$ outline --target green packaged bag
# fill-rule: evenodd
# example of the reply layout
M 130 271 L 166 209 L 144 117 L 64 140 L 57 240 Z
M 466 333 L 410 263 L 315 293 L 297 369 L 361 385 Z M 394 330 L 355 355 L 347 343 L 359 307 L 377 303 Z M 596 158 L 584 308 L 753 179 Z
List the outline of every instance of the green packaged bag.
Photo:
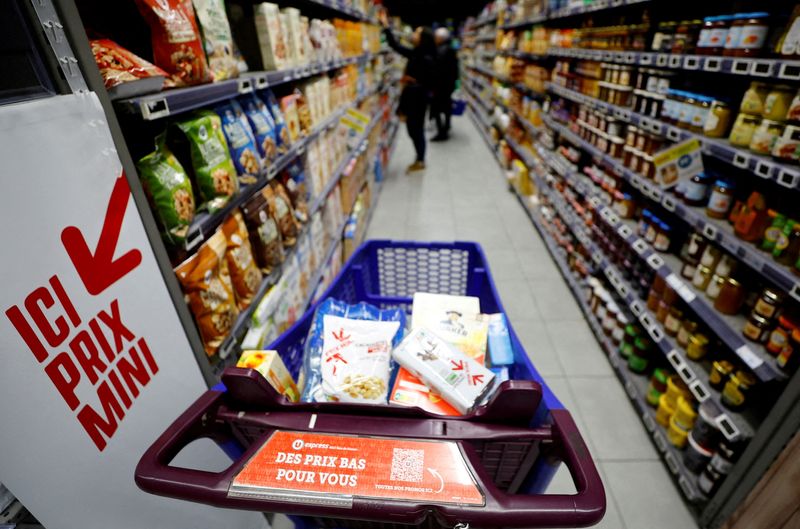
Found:
M 189 227 L 194 217 L 195 211 L 194 195 L 189 177 L 177 159 L 165 144 L 164 135 L 160 135 L 156 140 L 156 150 L 138 161 L 137 166 L 144 189 L 160 223 L 165 237 L 170 243 L 179 244 L 184 241 Z
M 222 129 L 220 118 L 213 111 L 203 110 L 194 113 L 191 118 L 177 123 L 177 127 L 188 142 L 193 174 L 199 195 L 207 210 L 211 212 L 218 210 L 226 204 L 230 197 L 238 193 L 239 187 L 235 168 L 230 155 Z

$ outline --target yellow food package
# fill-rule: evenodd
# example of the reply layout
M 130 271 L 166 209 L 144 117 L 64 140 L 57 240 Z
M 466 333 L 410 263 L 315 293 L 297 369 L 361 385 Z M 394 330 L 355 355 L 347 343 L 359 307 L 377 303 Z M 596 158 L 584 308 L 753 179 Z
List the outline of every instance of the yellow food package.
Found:
M 300 392 L 293 378 L 286 368 L 282 360 L 277 352 L 273 350 L 249 350 L 243 352 L 237 364 L 237 367 L 253 369 L 261 373 L 274 388 L 292 402 L 298 402 L 300 396 Z

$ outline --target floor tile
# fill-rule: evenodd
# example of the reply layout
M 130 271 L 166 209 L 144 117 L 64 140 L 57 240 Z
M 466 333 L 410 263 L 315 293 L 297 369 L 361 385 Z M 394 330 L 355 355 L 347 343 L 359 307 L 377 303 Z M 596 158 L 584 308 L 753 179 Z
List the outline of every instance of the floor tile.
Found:
M 546 309 L 541 307 L 541 298 L 537 298 L 541 314 L 545 317 L 548 335 L 566 375 L 587 376 L 611 376 L 613 372 L 606 355 L 587 324 L 583 319 L 569 320 L 554 319 L 553 313 L 557 303 L 548 304 Z
M 498 281 L 517 280 L 524 280 L 521 266 L 517 258 L 517 252 L 512 249 L 493 249 L 486 254 L 489 264 L 490 272 L 493 279 Z
M 571 292 L 562 279 L 553 280 L 541 279 L 530 279 L 529 283 L 541 312 L 547 312 L 550 319 L 555 320 L 583 320 L 583 314 L 576 302 Z M 548 255 L 546 259 L 551 259 Z
M 536 250 L 521 250 L 517 252 L 524 276 L 531 279 L 552 281 L 556 280 L 563 281 L 561 273 L 555 263 L 552 259 L 546 247 Z
M 557 352 L 550 340 L 546 325 L 541 321 L 525 319 L 519 319 L 512 322 L 514 330 L 537 371 L 545 377 L 552 376 L 564 376 L 564 371 L 559 361 Z
M 502 281 L 496 280 L 495 285 L 498 289 L 502 304 L 505 310 L 512 322 L 520 320 L 541 320 L 541 316 L 533 299 L 531 292 L 524 280 L 510 280 Z

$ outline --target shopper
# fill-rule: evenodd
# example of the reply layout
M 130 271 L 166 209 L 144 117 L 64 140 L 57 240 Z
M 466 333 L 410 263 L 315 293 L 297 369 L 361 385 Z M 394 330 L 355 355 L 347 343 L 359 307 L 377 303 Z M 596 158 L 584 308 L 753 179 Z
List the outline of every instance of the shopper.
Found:
M 455 89 L 458 76 L 458 59 L 452 42 L 450 31 L 442 26 L 435 31 L 435 40 L 437 48 L 436 63 L 434 82 L 434 93 L 431 112 L 437 127 L 437 135 L 430 141 L 443 141 L 448 139 L 451 124 L 452 106 L 452 94 Z
M 436 48 L 432 29 L 425 27 L 418 27 L 412 37 L 413 48 L 406 47 L 397 42 L 389 26 L 387 15 L 383 12 L 380 16 L 387 42 L 392 49 L 408 59 L 405 71 L 401 80 L 402 90 L 400 97 L 399 110 L 400 115 L 405 118 L 408 134 L 414 145 L 416 153 L 416 160 L 406 169 L 409 173 L 425 169 L 425 159 L 426 141 L 424 128 L 426 115 L 432 93 L 433 85 Z

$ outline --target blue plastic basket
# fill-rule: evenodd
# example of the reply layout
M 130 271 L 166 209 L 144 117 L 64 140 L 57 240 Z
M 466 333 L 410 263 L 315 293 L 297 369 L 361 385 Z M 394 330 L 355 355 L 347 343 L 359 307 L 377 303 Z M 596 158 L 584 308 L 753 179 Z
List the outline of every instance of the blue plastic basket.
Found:
M 467 104 L 465 100 L 459 99 L 454 99 L 452 102 L 452 115 L 459 116 L 463 115 L 466 109 Z

